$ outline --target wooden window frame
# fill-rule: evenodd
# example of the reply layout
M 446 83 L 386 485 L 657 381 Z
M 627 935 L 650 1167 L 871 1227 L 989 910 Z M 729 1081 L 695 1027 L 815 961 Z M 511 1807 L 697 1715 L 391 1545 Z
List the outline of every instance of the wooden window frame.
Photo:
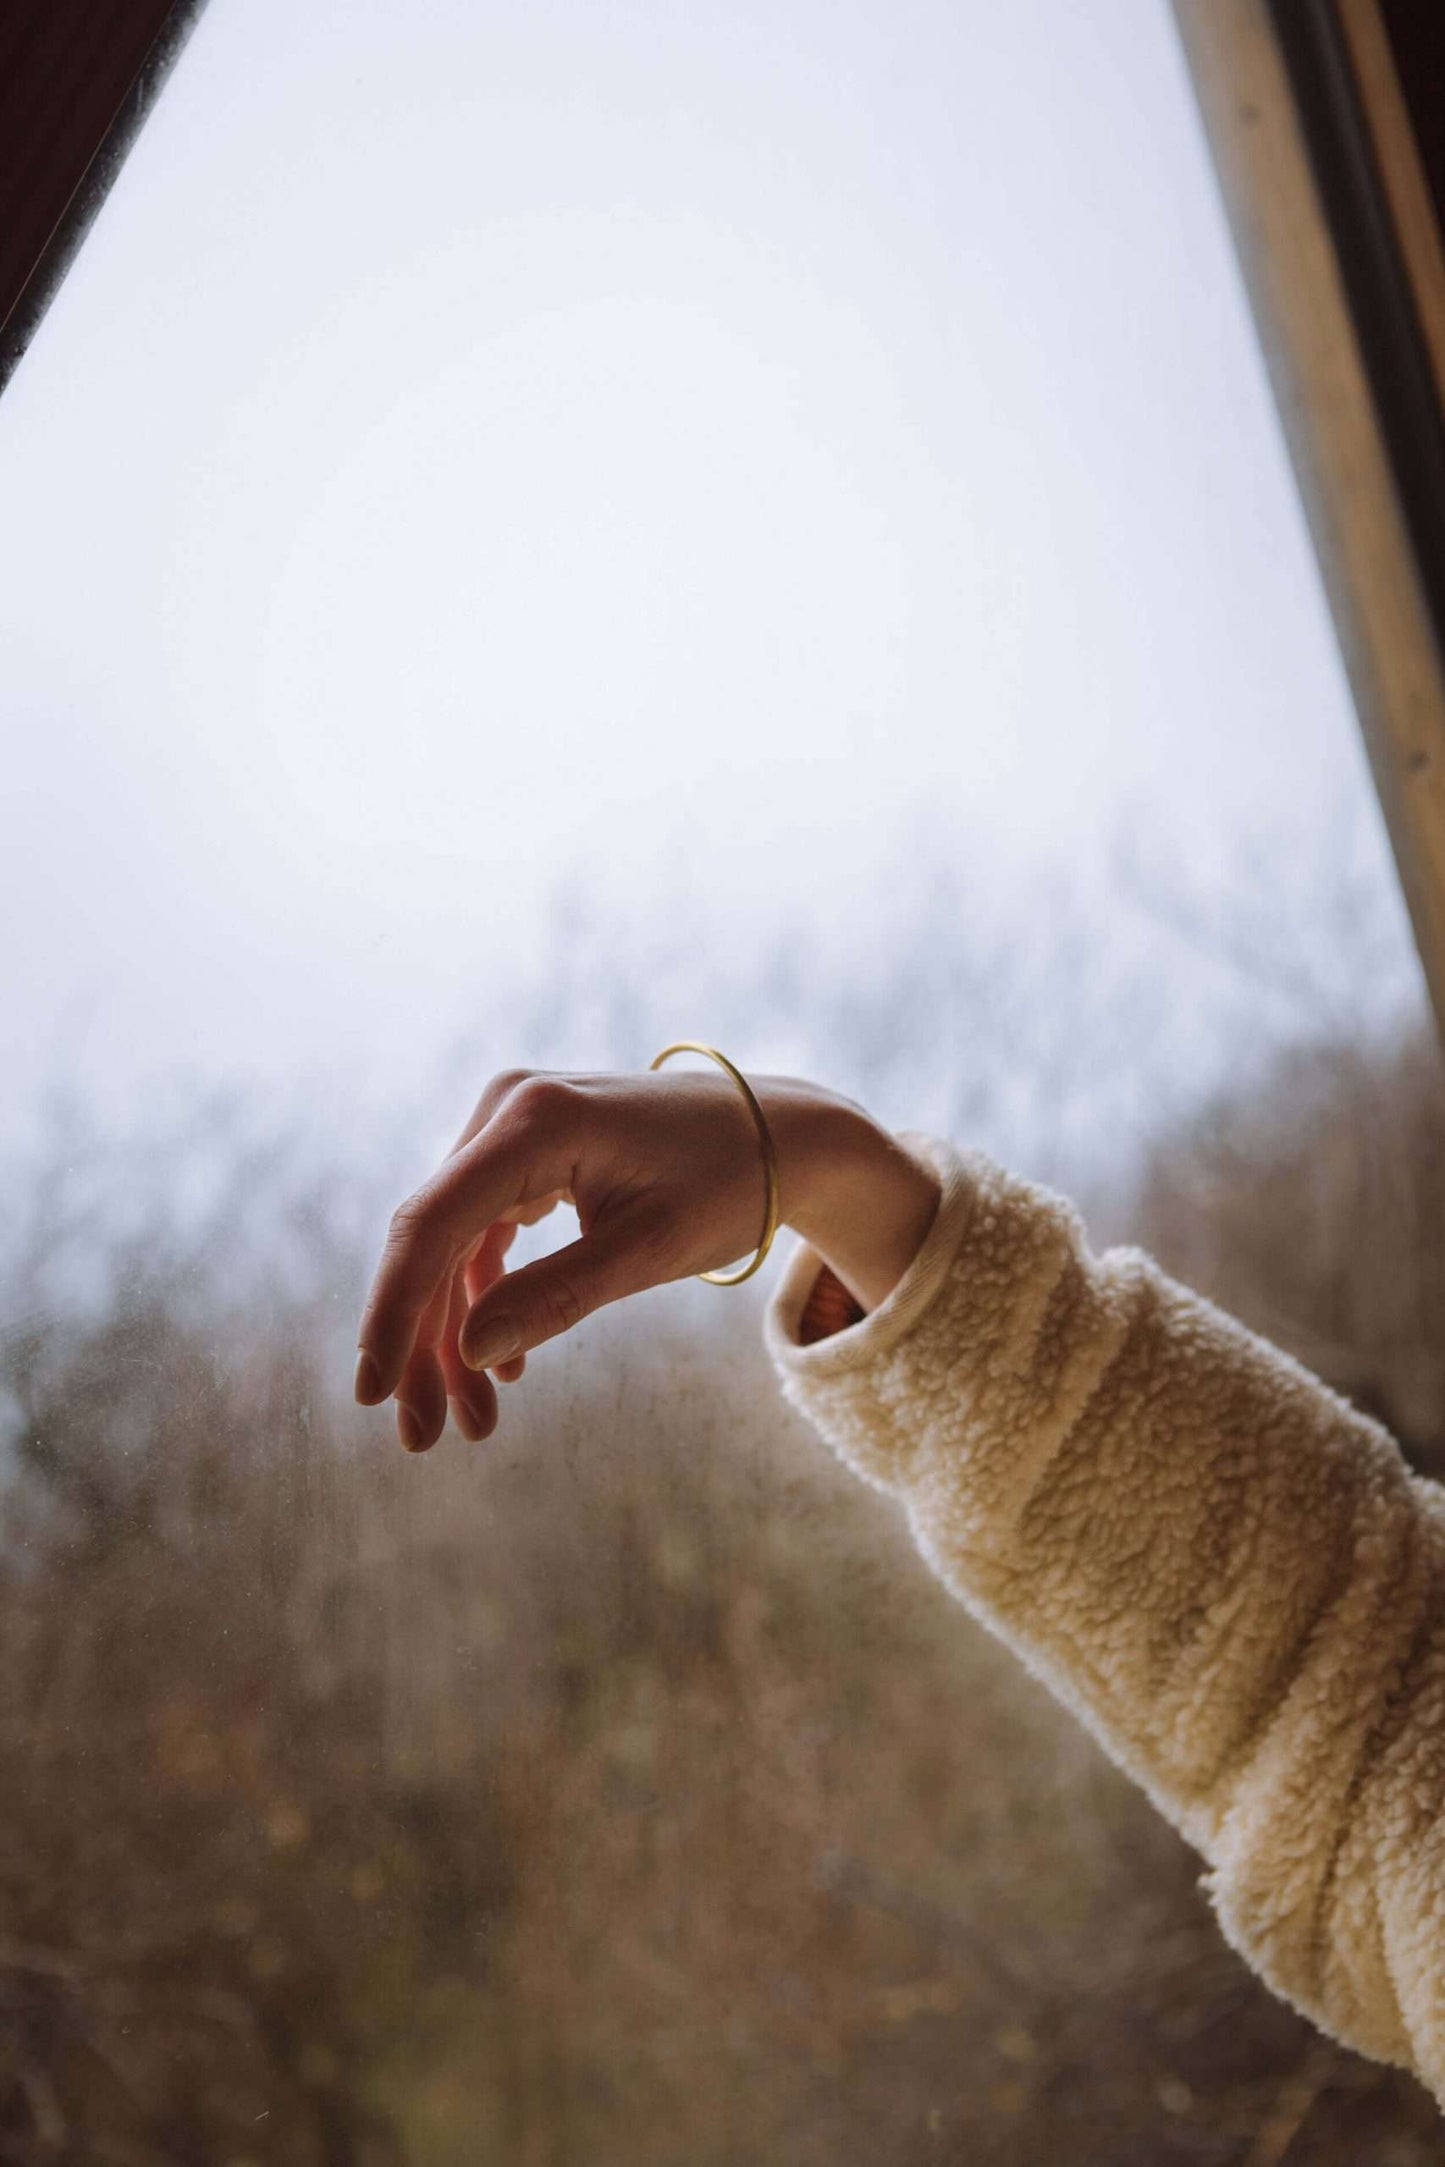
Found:
M 1330 603 L 1435 1014 L 1445 1032 L 1445 374 L 1445 273 L 1439 196 L 1395 61 L 1390 16 L 1397 0 L 1173 0 L 1178 22 Z M 1417 33 L 1425 17 L 1399 0 Z

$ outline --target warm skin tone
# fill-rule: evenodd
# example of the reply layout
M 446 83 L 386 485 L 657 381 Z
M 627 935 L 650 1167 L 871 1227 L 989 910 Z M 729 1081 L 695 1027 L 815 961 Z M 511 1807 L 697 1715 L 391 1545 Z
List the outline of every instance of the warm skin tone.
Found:
M 721 1071 L 676 1069 L 638 1074 L 561 1075 L 511 1070 L 490 1082 L 458 1141 L 435 1174 L 395 1213 L 361 1324 L 355 1397 L 368 1406 L 395 1395 L 400 1442 L 417 1453 L 438 1441 L 450 1409 L 461 1435 L 475 1442 L 491 1434 L 499 1416 L 495 1384 L 520 1377 L 528 1350 L 562 1333 L 608 1301 L 749 1257 L 760 1236 L 766 1190 L 758 1136 L 745 1100 Z M 794 1078 L 749 1076 L 776 1145 L 782 1223 L 799 1232 L 867 1311 L 876 1308 L 901 1278 L 931 1225 L 940 1195 L 936 1178 L 857 1105 L 821 1087 Z M 508 1273 L 504 1257 L 518 1224 L 531 1224 L 564 1200 L 577 1208 L 581 1236 L 554 1254 Z

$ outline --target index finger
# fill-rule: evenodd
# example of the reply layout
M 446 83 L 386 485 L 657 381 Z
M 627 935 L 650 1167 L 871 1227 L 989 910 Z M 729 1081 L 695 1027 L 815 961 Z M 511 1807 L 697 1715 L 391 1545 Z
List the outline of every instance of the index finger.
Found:
M 421 1320 L 444 1280 L 468 1260 L 496 1219 L 571 1181 L 572 1159 L 565 1134 L 554 1120 L 540 1120 L 538 1107 L 513 1102 L 458 1151 L 394 1213 L 360 1326 L 355 1396 L 362 1405 L 375 1405 L 395 1390 L 416 1342 Z

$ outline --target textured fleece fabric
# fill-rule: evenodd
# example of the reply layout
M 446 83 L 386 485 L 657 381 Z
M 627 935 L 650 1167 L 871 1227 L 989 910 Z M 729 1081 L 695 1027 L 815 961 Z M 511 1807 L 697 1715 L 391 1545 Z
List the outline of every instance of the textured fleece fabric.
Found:
M 1207 1885 L 1226 1936 L 1274 1989 L 1342 2042 L 1418 2073 L 1445 2104 L 1445 1830 L 1445 1490 L 1410 1473 L 1390 1436 L 1291 1360 L 1127 1248 L 1092 1257 L 1072 1207 L 977 1156 L 916 1134 L 903 1143 L 939 1175 L 943 1195 L 931 1230 L 904 1279 L 877 1311 L 832 1337 L 801 1346 L 798 1328 L 821 1263 L 805 1244 L 792 1257 L 769 1308 L 765 1333 L 786 1394 L 857 1474 L 901 1501 L 920 1552 L 947 1587 L 1074 1711 L 1208 1861 Z

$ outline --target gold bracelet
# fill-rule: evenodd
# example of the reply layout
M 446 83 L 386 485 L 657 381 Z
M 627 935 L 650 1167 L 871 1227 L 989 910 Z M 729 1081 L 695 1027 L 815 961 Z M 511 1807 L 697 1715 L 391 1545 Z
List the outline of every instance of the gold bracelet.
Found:
M 728 1058 L 711 1045 L 694 1041 L 679 1041 L 665 1047 L 649 1065 L 650 1070 L 656 1070 L 673 1055 L 687 1050 L 705 1056 L 721 1067 L 744 1097 L 756 1126 L 762 1150 L 766 1183 L 766 1207 L 762 1235 L 755 1255 L 744 1267 L 730 1272 L 704 1271 L 696 1276 L 712 1284 L 730 1286 L 741 1284 L 759 1270 L 767 1255 L 778 1227 L 780 1203 L 778 1166 L 775 1147 L 759 1101 L 742 1073 Z

